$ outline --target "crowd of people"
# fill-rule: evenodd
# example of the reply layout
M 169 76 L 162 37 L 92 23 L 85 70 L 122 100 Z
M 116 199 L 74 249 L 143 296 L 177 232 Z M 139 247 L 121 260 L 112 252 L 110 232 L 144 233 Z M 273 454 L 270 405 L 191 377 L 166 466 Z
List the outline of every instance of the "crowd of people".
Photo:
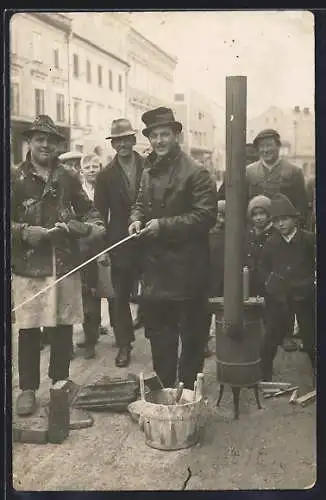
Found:
M 50 344 L 49 378 L 54 382 L 69 379 L 69 367 L 74 354 L 73 324 L 83 324 L 84 340 L 79 346 L 85 348 L 85 359 L 96 358 L 96 347 L 101 333 L 106 333 L 106 326 L 101 324 L 101 299 L 107 299 L 110 320 L 118 350 L 115 360 L 117 368 L 130 365 L 135 326 L 143 325 L 151 347 L 153 367 L 165 387 L 173 387 L 178 379 L 192 390 L 197 373 L 203 370 L 212 319 L 208 306 L 208 296 L 223 296 L 225 212 L 225 191 L 223 183 L 218 191 L 210 173 L 182 150 L 178 142 L 183 125 L 176 120 L 171 109 L 160 107 L 144 113 L 142 134 L 148 138 L 151 152 L 145 158 L 135 151 L 136 133 L 128 119 L 122 118 L 113 120 L 108 138 L 117 155 L 105 166 L 97 152 L 82 155 L 79 171 L 60 162 L 56 153 L 59 141 L 64 140 L 51 118 L 45 115 L 39 115 L 24 134 L 29 145 L 29 152 L 22 164 L 12 169 L 11 180 L 12 260 L 12 300 L 15 311 L 14 320 L 19 331 L 18 349 L 20 393 L 16 402 L 17 415 L 30 415 L 36 411 L 36 393 L 40 384 L 40 353 L 42 341 Z M 307 231 L 308 209 L 308 194 L 301 169 L 279 156 L 281 141 L 275 130 L 264 130 L 254 141 L 260 159 L 248 166 L 246 172 L 248 227 L 244 261 L 250 272 L 250 295 L 265 297 L 264 319 L 265 333 L 261 351 L 262 380 L 272 380 L 273 363 L 278 347 L 292 333 L 297 320 L 303 347 L 315 369 L 315 243 L 314 224 Z M 56 280 L 129 235 L 133 237 L 122 246 L 100 256 L 56 284 Z M 133 322 L 130 304 L 134 300 L 139 302 L 137 319 Z

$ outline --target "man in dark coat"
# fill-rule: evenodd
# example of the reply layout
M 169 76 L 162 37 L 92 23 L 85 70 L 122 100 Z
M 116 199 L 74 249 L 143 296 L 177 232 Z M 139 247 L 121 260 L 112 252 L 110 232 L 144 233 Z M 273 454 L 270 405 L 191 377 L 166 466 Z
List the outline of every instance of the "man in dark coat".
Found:
M 103 217 L 107 230 L 107 244 L 111 245 L 128 236 L 128 226 L 131 206 L 137 198 L 143 167 L 143 158 L 133 150 L 136 143 L 135 132 L 128 120 L 122 118 L 113 121 L 110 136 L 106 138 L 111 140 L 111 144 L 117 153 L 113 160 L 98 175 L 95 187 L 94 202 Z M 132 241 L 110 253 L 111 261 L 112 280 L 114 291 L 114 323 L 113 328 L 117 345 L 119 349 L 116 359 L 116 366 L 121 367 L 129 366 L 131 345 L 135 338 L 130 307 L 130 297 L 137 275 L 137 241 Z
M 83 189 L 77 174 L 58 162 L 56 152 L 59 141 L 66 139 L 58 131 L 51 118 L 46 115 L 39 115 L 24 134 L 30 146 L 26 161 L 11 171 L 12 273 L 12 298 L 16 307 L 35 294 L 54 282 L 56 278 L 67 273 L 80 263 L 78 239 L 91 233 L 93 226 L 91 221 L 96 219 L 96 212 Z M 51 348 L 49 370 L 48 374 L 53 383 L 68 378 L 72 343 L 73 324 L 83 322 L 83 316 L 80 275 L 78 271 L 15 311 L 15 322 L 19 330 L 18 349 L 19 381 L 21 392 L 17 400 L 17 414 L 22 415 L 32 414 L 36 408 L 36 400 L 35 393 L 40 383 L 40 343 L 41 327 L 47 327 L 51 331 L 50 340 Z
M 297 210 L 299 211 L 302 222 L 306 220 L 308 206 L 307 195 L 303 173 L 300 167 L 291 163 L 286 158 L 280 158 L 280 153 L 281 141 L 279 133 L 275 130 L 271 129 L 267 129 L 260 132 L 252 142 L 259 155 L 259 159 L 246 167 L 247 192 L 247 203 L 255 196 L 260 195 L 264 195 L 270 198 L 277 193 L 281 193 L 288 197 Z M 225 195 L 225 187 L 223 183 L 218 194 L 219 199 L 224 199 Z
M 179 335 L 182 341 L 182 350 L 179 365 L 178 376 L 186 388 L 192 388 L 197 374 L 203 369 L 205 347 L 207 340 L 205 325 L 207 321 L 207 300 L 209 289 L 209 253 L 208 234 L 216 220 L 217 205 L 216 186 L 208 171 L 197 164 L 181 150 L 178 141 L 183 125 L 175 120 L 172 109 L 161 107 L 145 113 L 142 118 L 146 126 L 142 133 L 149 139 L 153 152 L 149 155 L 144 171 L 138 198 L 132 209 L 129 234 L 138 233 L 142 235 L 139 240 L 142 247 L 141 278 L 145 333 L 150 339 L 154 369 L 166 387 L 173 387 L 177 376 Z

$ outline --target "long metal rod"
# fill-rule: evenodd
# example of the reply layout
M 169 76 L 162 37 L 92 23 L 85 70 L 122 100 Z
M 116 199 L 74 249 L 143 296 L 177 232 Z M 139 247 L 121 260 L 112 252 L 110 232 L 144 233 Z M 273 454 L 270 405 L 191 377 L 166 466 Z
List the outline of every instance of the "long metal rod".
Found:
M 100 252 L 86 261 L 82 263 L 67 273 L 45 287 L 12 309 L 12 313 L 16 311 L 33 300 L 37 297 L 41 295 L 62 281 L 66 278 L 79 270 L 106 253 L 134 238 L 139 236 L 139 234 L 133 234 L 128 236 L 123 239 Z
M 243 76 L 230 76 L 226 80 L 226 195 L 225 250 L 224 275 L 224 321 L 233 330 L 241 331 L 243 319 L 243 263 L 246 215 L 245 198 L 245 155 L 246 133 L 246 107 L 247 79 Z

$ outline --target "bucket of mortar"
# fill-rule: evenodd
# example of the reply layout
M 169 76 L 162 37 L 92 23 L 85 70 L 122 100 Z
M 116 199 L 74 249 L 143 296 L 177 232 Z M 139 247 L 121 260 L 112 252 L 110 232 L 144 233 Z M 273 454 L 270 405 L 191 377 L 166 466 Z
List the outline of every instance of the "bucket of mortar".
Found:
M 145 435 L 146 443 L 150 447 L 162 450 L 177 450 L 190 447 L 197 443 L 200 437 L 200 432 L 202 420 L 203 400 L 201 393 L 196 394 L 193 390 L 184 389 L 179 403 L 174 403 L 176 397 L 177 389 L 168 388 L 151 392 L 148 401 L 142 401 L 142 405 L 140 411 L 140 424 Z

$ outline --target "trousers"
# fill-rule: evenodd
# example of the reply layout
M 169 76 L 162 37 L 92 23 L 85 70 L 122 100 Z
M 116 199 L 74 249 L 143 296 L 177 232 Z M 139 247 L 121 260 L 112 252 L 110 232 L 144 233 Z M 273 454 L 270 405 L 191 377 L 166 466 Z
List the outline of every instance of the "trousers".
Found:
M 282 344 L 284 339 L 293 328 L 293 321 L 294 315 L 296 315 L 303 347 L 303 351 L 307 353 L 311 362 L 313 369 L 315 369 L 316 346 L 315 311 L 315 298 L 313 293 L 304 299 L 300 300 L 295 300 L 290 297 L 286 302 L 281 302 L 269 297 L 265 299 L 265 336 L 262 345 L 261 354 L 262 380 L 271 380 L 273 372 L 273 364 L 277 351 L 278 346 Z
M 84 286 L 82 295 L 83 301 L 84 318 L 83 327 L 85 338 L 85 343 L 90 346 L 94 346 L 98 339 L 99 333 L 99 329 L 101 322 L 101 298 L 94 296 L 89 288 L 85 287 Z
M 40 328 L 33 328 L 29 329 L 19 329 L 18 350 L 19 384 L 21 390 L 38 390 L 40 383 L 40 350 L 41 332 Z M 72 325 L 60 325 L 56 327 L 48 327 L 47 331 L 49 335 L 50 345 L 50 359 L 48 371 L 48 375 L 54 382 L 67 379 L 69 375 L 73 327 Z
M 184 383 L 184 388 L 192 389 L 198 372 L 202 372 L 204 364 L 204 350 L 208 338 L 207 331 L 207 300 L 201 298 L 176 301 L 166 301 L 156 302 L 147 300 L 143 302 L 143 313 L 146 337 L 150 339 L 153 368 L 160 378 L 165 387 L 174 387 L 177 378 Z M 180 357 L 178 360 L 179 338 L 182 345 Z
M 112 283 L 114 288 L 113 311 L 113 330 L 117 346 L 118 348 L 129 346 L 135 339 L 130 306 L 130 299 L 135 279 L 135 273 L 133 269 L 120 267 L 112 265 L 111 272 Z

